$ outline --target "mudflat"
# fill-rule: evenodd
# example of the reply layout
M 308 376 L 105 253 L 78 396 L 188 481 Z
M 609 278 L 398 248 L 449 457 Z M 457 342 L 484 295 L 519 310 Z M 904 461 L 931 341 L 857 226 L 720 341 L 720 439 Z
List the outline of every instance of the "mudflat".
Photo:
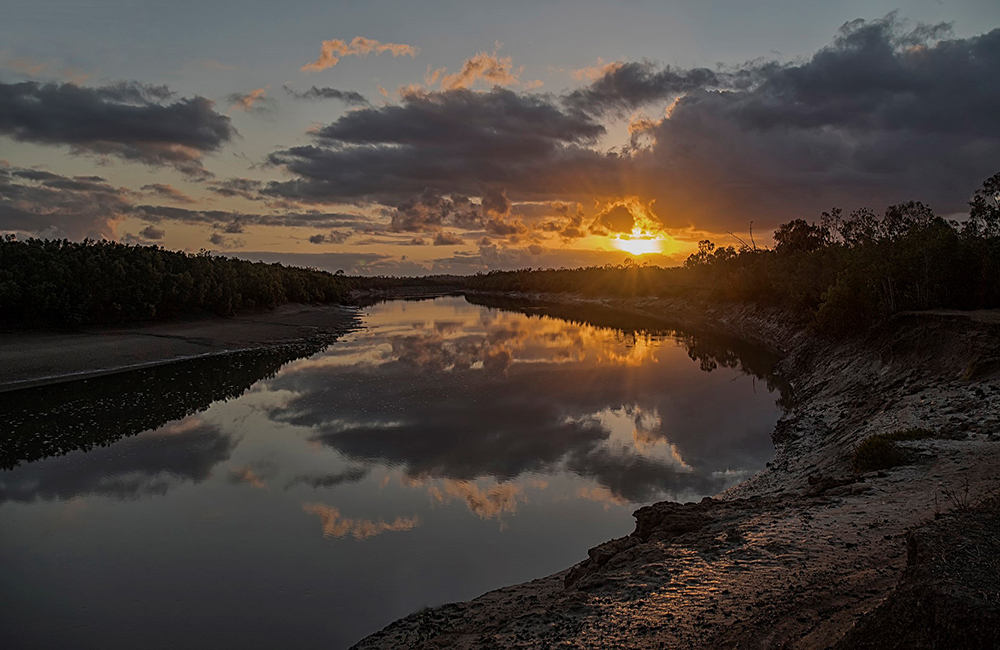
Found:
M 338 335 L 357 325 L 356 309 L 337 305 L 317 305 L 289 304 L 271 311 L 241 315 L 231 318 L 210 316 L 130 327 L 96 328 L 73 332 L 6 331 L 0 334 L 0 392 L 44 384 L 88 377 L 209 354 L 221 354 L 237 350 Z

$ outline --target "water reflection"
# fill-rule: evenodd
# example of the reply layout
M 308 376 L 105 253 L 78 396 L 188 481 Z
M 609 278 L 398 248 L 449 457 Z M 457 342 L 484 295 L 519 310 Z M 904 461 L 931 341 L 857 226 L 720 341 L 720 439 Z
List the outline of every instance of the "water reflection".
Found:
M 122 373 L 4 393 L 0 403 L 0 468 L 14 467 L 23 462 L 111 444 L 125 437 L 149 430 L 208 408 L 214 402 L 238 397 L 257 381 L 273 376 L 279 368 L 292 360 L 310 356 L 322 349 L 324 344 L 301 343 L 208 356 Z
M 194 416 L 165 426 L 141 436 L 127 439 L 114 446 L 92 449 L 89 453 L 51 458 L 43 462 L 28 464 L 13 471 L 0 473 L 0 501 L 66 500 L 85 495 L 96 495 L 121 499 L 133 499 L 145 496 L 165 494 L 170 487 L 184 481 L 201 482 L 208 477 L 213 466 L 228 459 L 235 445 L 234 441 L 215 426 L 202 422 Z
M 326 355 L 293 365 L 270 384 L 289 396 L 268 413 L 272 420 L 309 429 L 315 439 L 362 466 L 400 467 L 411 479 L 439 478 L 468 483 L 484 476 L 505 483 L 528 473 L 553 474 L 567 471 L 592 480 L 614 499 L 638 503 L 665 496 L 686 497 L 715 493 L 760 467 L 772 452 L 761 431 L 748 431 L 738 410 L 719 411 L 718 404 L 728 400 L 723 386 L 704 392 L 691 377 L 688 366 L 678 367 L 674 352 L 680 345 L 703 371 L 730 367 L 765 380 L 762 390 L 776 387 L 770 372 L 775 358 L 748 347 L 667 331 L 658 322 L 633 318 L 608 329 L 612 315 L 600 310 L 575 310 L 561 318 L 468 307 L 460 298 L 408 304 L 404 318 L 394 311 L 391 324 L 372 317 L 380 337 L 374 345 L 346 345 Z
M 490 589 L 552 573 L 581 560 L 589 547 L 631 531 L 633 508 L 660 498 L 693 499 L 722 490 L 761 468 L 773 452 L 768 434 L 778 414 L 771 357 L 737 343 L 669 331 L 661 323 L 593 311 L 509 302 L 483 304 L 452 297 L 371 305 L 364 320 L 367 329 L 352 333 L 326 350 L 298 346 L 199 360 L 83 382 L 6 394 L 0 405 L 0 470 L 0 599 L 0 647 L 85 648 L 178 647 L 341 647 L 422 606 L 470 598 Z

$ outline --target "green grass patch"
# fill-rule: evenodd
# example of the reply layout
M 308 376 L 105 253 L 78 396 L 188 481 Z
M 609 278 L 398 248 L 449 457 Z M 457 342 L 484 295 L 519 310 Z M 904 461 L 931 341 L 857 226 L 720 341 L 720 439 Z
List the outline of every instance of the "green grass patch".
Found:
M 852 467 L 855 473 L 864 473 L 872 471 L 887 469 L 908 463 L 911 455 L 898 446 L 896 442 L 918 440 L 937 437 L 931 430 L 920 428 L 909 428 L 874 435 L 862 441 L 854 451 L 852 457 Z

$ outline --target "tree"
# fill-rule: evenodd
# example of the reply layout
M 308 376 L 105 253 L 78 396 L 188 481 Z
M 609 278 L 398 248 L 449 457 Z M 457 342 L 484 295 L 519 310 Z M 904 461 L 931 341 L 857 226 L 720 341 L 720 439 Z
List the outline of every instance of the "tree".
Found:
M 1000 172 L 985 180 L 981 189 L 975 192 L 973 199 L 970 203 L 970 215 L 965 227 L 965 232 L 973 236 L 981 236 L 992 237 L 1000 235 Z
M 774 239 L 776 243 L 775 251 L 780 254 L 784 254 L 796 252 L 812 252 L 830 244 L 832 240 L 829 228 L 808 223 L 802 219 L 796 219 L 779 226 L 774 233 Z

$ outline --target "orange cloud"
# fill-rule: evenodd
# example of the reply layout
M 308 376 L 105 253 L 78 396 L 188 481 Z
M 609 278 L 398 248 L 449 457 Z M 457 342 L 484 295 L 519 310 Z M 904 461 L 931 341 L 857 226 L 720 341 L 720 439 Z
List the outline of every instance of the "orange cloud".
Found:
M 316 72 L 335 66 L 342 56 L 356 56 L 363 57 L 373 52 L 377 55 L 386 52 L 391 53 L 393 57 L 404 56 L 415 57 L 418 51 L 416 47 L 404 44 L 385 43 L 359 36 L 354 38 L 350 43 L 340 39 L 322 41 L 321 54 L 317 60 L 301 67 L 301 71 Z
M 573 70 L 569 73 L 574 79 L 582 81 L 594 81 L 606 75 L 607 73 L 616 69 L 622 65 L 619 61 L 605 63 L 602 58 L 598 57 L 596 66 L 586 67 Z
M 577 490 L 576 496 L 581 499 L 603 503 L 606 511 L 611 505 L 620 506 L 628 506 L 631 502 L 624 498 L 615 494 L 607 488 L 599 485 L 588 487 L 582 487 Z
M 248 93 L 240 95 L 231 95 L 230 99 L 233 103 L 230 110 L 241 110 L 247 112 L 252 111 L 254 106 L 266 98 L 268 87 L 260 88 L 253 90 Z
M 398 517 L 391 523 L 380 521 L 376 522 L 368 519 L 351 519 L 342 517 L 337 508 L 320 503 L 305 503 L 302 507 L 304 512 L 318 516 L 322 523 L 324 537 L 342 538 L 350 534 L 358 540 L 363 540 L 385 532 L 396 532 L 410 530 L 422 524 L 418 516 L 408 518 Z
M 266 481 L 248 465 L 230 469 L 230 481 L 238 483 L 245 483 L 259 489 L 268 489 Z
M 511 56 L 499 57 L 495 51 L 491 54 L 482 51 L 466 60 L 460 70 L 453 74 L 446 74 L 446 68 L 440 68 L 428 73 L 425 77 L 425 83 L 432 86 L 440 81 L 441 89 L 448 90 L 472 87 L 477 81 L 481 80 L 491 85 L 507 86 L 519 84 L 519 77 L 523 70 L 523 66 L 514 69 Z M 539 87 L 533 84 L 533 88 Z
M 33 77 L 45 74 L 50 74 L 54 76 L 63 78 L 76 85 L 80 85 L 84 83 L 90 78 L 90 74 L 71 67 L 59 67 L 57 63 L 51 61 L 47 62 L 38 61 L 27 57 L 0 60 L 0 67 Z
M 491 519 L 506 513 L 512 513 L 516 511 L 518 502 L 526 500 L 521 486 L 510 483 L 501 483 L 484 490 L 476 484 L 471 482 L 446 479 L 443 484 L 443 490 L 437 486 L 428 487 L 429 496 L 441 503 L 448 503 L 454 498 L 464 500 L 469 510 L 483 519 Z

